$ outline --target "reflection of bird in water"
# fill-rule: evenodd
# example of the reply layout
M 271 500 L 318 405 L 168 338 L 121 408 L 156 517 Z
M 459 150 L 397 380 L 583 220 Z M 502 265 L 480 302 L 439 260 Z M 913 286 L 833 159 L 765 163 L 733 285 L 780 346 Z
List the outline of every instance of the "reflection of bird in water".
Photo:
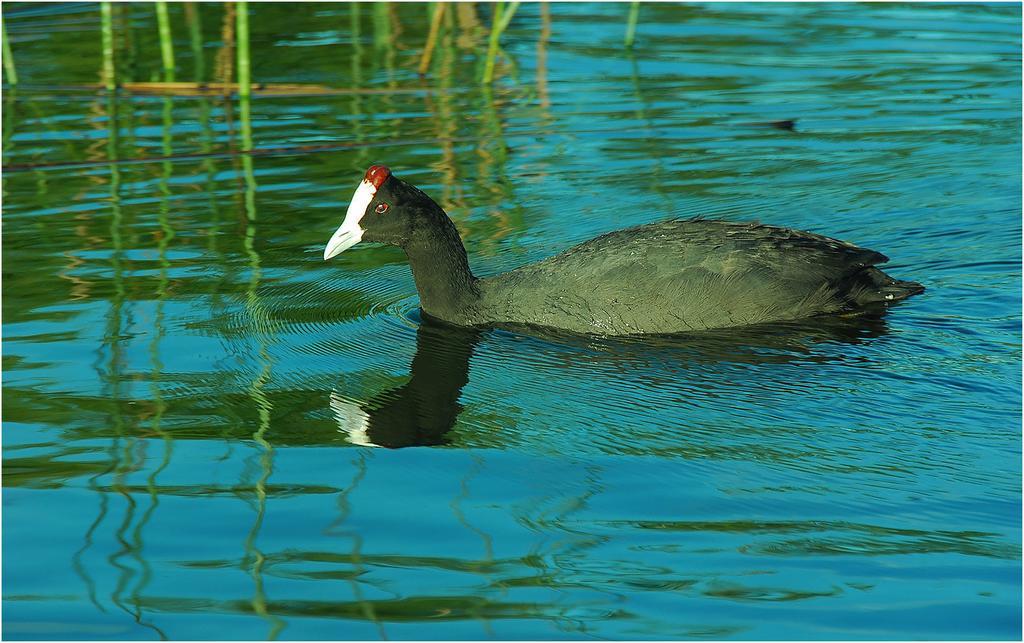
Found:
M 820 345 L 831 343 L 855 345 L 886 335 L 889 331 L 885 316 L 888 309 L 882 305 L 873 309 L 854 314 L 828 316 L 726 329 L 719 329 L 683 334 L 621 338 L 595 337 L 586 342 L 586 348 L 597 353 L 592 359 L 642 360 L 648 357 L 657 357 L 659 362 L 672 362 L 681 369 L 697 364 L 751 364 L 784 363 L 798 360 L 807 362 L 835 360 L 835 356 L 819 349 Z M 560 343 L 580 342 L 580 336 L 564 333 Z
M 567 359 L 578 366 L 580 361 L 594 364 L 610 361 L 623 362 L 622 372 L 635 372 L 637 365 L 655 362 L 666 376 L 677 377 L 689 367 L 698 364 L 761 364 L 835 359 L 835 355 L 816 350 L 816 346 L 831 343 L 854 345 L 888 334 L 884 308 L 863 314 L 816 318 L 797 322 L 679 335 L 628 339 L 595 337 L 568 333 L 541 333 L 531 328 L 528 359 L 556 367 Z M 330 405 L 340 430 L 355 445 L 393 448 L 441 445 L 463 409 L 458 400 L 469 379 L 470 360 L 485 331 L 452 326 L 424 317 L 417 331 L 417 345 L 411 368 L 411 377 L 406 384 L 380 392 L 364 402 L 353 401 L 337 390 L 330 394 Z M 517 340 L 513 350 L 521 354 L 524 344 Z M 501 342 L 500 335 L 491 340 Z
M 366 446 L 400 447 L 437 445 L 445 442 L 444 436 L 454 424 L 462 408 L 458 402 L 462 389 L 468 381 L 469 360 L 482 331 L 439 324 L 424 318 L 417 331 L 417 346 L 411 369 L 411 379 L 404 385 L 381 392 L 365 402 L 355 404 L 333 391 L 331 395 L 331 405 L 341 430 L 346 432 L 350 443 Z

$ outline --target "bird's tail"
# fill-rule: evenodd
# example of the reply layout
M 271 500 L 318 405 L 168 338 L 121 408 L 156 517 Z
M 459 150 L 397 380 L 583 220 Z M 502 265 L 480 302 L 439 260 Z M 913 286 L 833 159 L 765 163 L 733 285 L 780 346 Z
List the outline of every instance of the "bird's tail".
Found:
M 921 284 L 913 281 L 896 280 L 875 267 L 867 267 L 858 274 L 859 279 L 850 290 L 851 297 L 857 304 L 862 305 L 874 303 L 887 303 L 902 300 L 925 291 L 925 287 Z

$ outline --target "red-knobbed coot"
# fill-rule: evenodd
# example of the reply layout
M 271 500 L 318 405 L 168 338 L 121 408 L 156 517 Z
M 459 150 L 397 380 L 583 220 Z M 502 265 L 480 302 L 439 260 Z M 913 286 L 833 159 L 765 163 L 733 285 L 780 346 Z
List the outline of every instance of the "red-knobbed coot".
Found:
M 423 192 L 395 177 L 386 166 L 371 166 L 355 192 L 343 222 L 324 249 L 325 261 L 362 240 L 396 245 L 406 251 L 424 312 L 433 317 L 462 326 L 523 324 L 603 335 L 673 333 L 787 320 L 846 311 L 901 300 L 925 290 L 920 283 L 895 280 L 874 266 L 888 260 L 880 253 L 812 233 L 767 225 L 699 219 L 667 221 L 606 233 L 545 260 L 492 277 L 478 278 L 472 274 L 460 236 L 445 211 Z

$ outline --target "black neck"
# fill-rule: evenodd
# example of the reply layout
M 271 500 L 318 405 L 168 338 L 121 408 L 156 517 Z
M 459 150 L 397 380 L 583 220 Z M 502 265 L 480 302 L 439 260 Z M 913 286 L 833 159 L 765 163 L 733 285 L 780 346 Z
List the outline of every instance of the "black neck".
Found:
M 479 297 L 476 280 L 470 269 L 466 252 L 455 226 L 441 208 L 436 208 L 442 220 L 433 225 L 420 229 L 403 248 L 407 254 L 419 295 L 422 309 L 430 315 L 445 320 L 458 321 Z

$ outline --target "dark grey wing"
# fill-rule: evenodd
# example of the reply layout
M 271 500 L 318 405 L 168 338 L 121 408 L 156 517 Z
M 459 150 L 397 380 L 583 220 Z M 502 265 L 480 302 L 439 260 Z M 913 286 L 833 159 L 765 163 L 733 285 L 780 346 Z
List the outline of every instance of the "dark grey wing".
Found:
M 765 225 L 704 220 L 666 221 L 613 232 L 595 238 L 548 259 L 496 277 L 488 285 L 493 307 L 508 310 L 508 316 L 535 319 L 541 324 L 566 326 L 566 319 L 578 319 L 580 326 L 612 334 L 628 332 L 660 332 L 742 325 L 772 320 L 791 319 L 844 309 L 849 303 L 843 293 L 845 282 L 868 266 L 886 261 L 885 255 L 820 235 Z

